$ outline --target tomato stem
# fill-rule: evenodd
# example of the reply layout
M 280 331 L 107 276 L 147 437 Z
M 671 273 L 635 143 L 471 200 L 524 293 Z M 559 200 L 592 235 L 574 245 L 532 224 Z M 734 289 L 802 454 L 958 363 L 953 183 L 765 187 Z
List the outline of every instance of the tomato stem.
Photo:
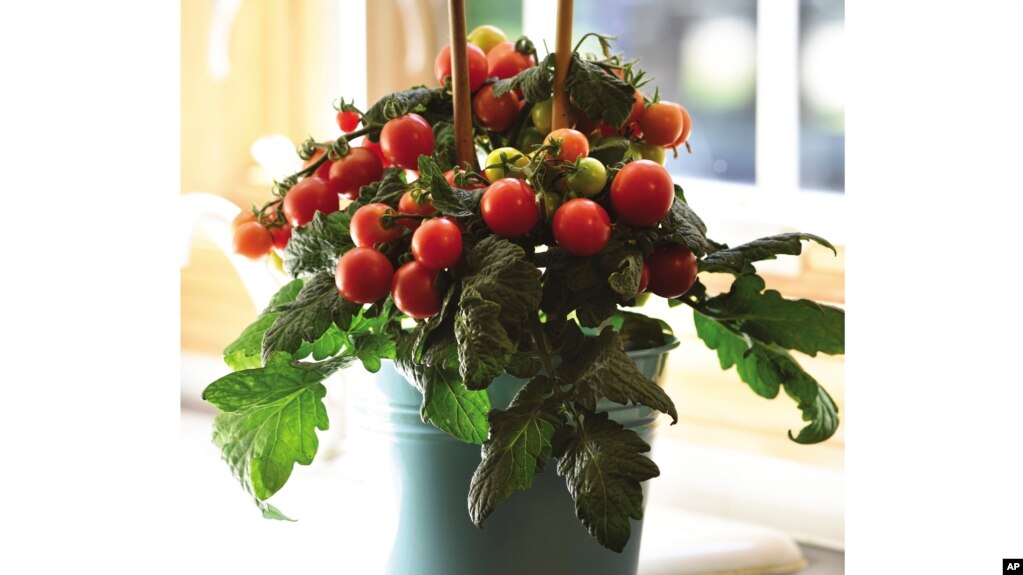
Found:
M 575 422 L 578 429 L 582 429 L 582 423 L 581 416 L 572 404 L 569 397 L 558 383 L 556 372 L 553 363 L 552 357 L 546 342 L 546 338 L 538 315 L 532 315 L 529 324 L 535 344 L 543 366 L 551 381 L 553 394 L 561 402 L 563 406 L 570 414 Z

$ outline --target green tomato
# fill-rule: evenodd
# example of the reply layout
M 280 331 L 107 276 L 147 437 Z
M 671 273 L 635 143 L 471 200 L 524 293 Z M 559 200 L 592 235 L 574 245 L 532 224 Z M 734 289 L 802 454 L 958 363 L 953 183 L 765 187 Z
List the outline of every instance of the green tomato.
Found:
M 488 181 L 492 183 L 500 179 L 507 177 L 524 178 L 525 174 L 521 170 L 515 168 L 523 168 L 529 165 L 529 158 L 515 148 L 509 147 L 502 147 L 494 150 L 486 157 L 486 164 L 485 175 Z M 501 158 L 503 153 L 504 159 Z
M 632 141 L 624 157 L 626 159 L 630 158 L 634 160 L 644 159 L 653 161 L 663 166 L 666 161 L 666 153 L 663 147 L 654 145 L 643 141 Z
M 467 41 L 479 47 L 484 53 L 488 53 L 495 46 L 508 40 L 504 32 L 498 27 L 491 25 L 481 25 L 470 32 L 467 37 Z
M 567 182 L 569 190 L 581 196 L 588 197 L 593 197 L 602 191 L 605 186 L 607 179 L 607 172 L 605 167 L 598 159 L 587 157 L 580 160 L 577 169 L 568 175 Z
M 529 152 L 535 148 L 543 144 L 544 136 L 535 127 L 524 127 L 521 132 L 516 143 L 519 149 Z
M 553 98 L 535 104 L 531 111 L 531 116 L 533 123 L 536 128 L 542 135 L 546 135 L 551 131 L 553 122 Z M 576 115 L 574 110 L 570 105 L 568 115 L 568 125 L 573 126 L 576 121 Z

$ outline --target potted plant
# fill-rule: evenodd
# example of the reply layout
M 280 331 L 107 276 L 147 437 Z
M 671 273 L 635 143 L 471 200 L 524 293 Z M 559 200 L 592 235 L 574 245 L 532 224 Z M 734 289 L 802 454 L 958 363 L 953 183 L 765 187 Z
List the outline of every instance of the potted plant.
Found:
M 693 309 L 698 336 L 755 392 L 770 399 L 785 389 L 809 424 L 790 438 L 803 444 L 824 441 L 838 428 L 837 409 L 827 393 L 788 352 L 844 354 L 844 312 L 836 307 L 783 298 L 757 275 L 755 262 L 800 253 L 803 240 L 831 245 L 811 233 L 782 234 L 731 247 L 714 241 L 662 164 L 667 152 L 684 148 L 693 123 L 683 107 L 660 99 L 636 64 L 612 52 L 609 38 L 598 35 L 600 55 L 561 52 L 541 58 L 528 38 L 509 42 L 490 29 L 472 34 L 461 64 L 445 47 L 436 60 L 437 87 L 418 87 L 386 96 L 363 113 L 343 99 L 337 107 L 342 135 L 332 142 L 305 141 L 299 151 L 307 167 L 275 185 L 272 199 L 236 220 L 235 250 L 254 258 L 281 255 L 284 270 L 294 277 L 224 353 L 234 372 L 208 385 L 203 397 L 223 412 L 215 420 L 213 438 L 233 472 L 267 518 L 288 518 L 267 500 L 287 482 L 295 463 L 308 465 L 317 453 L 317 431 L 328 427 L 324 379 L 356 362 L 379 374 L 376 384 L 399 414 L 417 410 L 422 421 L 401 420 L 415 433 L 447 438 L 427 445 L 395 443 L 396 456 L 407 464 L 402 509 L 429 515 L 407 522 L 416 552 L 397 543 L 391 571 L 464 573 L 547 572 L 635 572 L 645 482 L 659 473 L 646 454 L 656 412 L 678 419 L 672 400 L 657 383 L 667 352 L 677 344 L 666 325 L 634 310 L 651 294 Z M 697 278 L 698 271 L 732 275 L 731 289 L 714 295 Z M 451 88 L 452 74 L 472 92 L 472 124 L 455 110 L 465 88 Z M 457 141 L 467 133 L 473 145 L 467 157 Z M 487 156 L 481 168 L 474 165 L 476 149 Z M 413 500 L 418 488 L 429 502 Z

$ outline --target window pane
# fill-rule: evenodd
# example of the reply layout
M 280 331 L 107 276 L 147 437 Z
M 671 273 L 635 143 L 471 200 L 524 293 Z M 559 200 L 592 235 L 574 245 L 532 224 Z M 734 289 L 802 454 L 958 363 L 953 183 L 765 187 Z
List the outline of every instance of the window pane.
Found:
M 844 153 L 845 149 L 844 106 L 844 0 L 800 0 L 800 183 L 802 188 L 844 192 Z
M 755 181 L 756 4 L 755 0 L 706 1 L 702 0 L 637 0 L 625 2 L 604 2 L 596 0 L 576 0 L 574 30 L 576 39 L 591 31 L 616 36 L 615 50 L 630 59 L 640 59 L 639 66 L 653 76 L 653 82 L 642 90 L 650 98 L 656 85 L 662 99 L 675 101 L 686 107 L 693 119 L 693 130 L 689 139 L 692 155 L 681 150 L 676 160 L 669 151 L 667 167 L 672 173 L 751 183 Z M 584 51 L 599 52 L 596 43 L 587 42 Z

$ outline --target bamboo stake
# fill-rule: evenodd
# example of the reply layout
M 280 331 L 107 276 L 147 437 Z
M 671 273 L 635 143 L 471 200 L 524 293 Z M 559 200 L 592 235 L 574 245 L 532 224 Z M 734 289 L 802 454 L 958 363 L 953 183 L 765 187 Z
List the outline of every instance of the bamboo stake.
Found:
M 471 110 L 471 100 L 467 56 L 466 24 L 464 0 L 449 0 L 448 4 L 452 69 L 452 83 L 456 156 L 459 165 L 468 162 L 474 169 L 478 168 L 474 146 Z
M 554 91 L 552 119 L 552 130 L 569 127 L 568 115 L 569 107 L 568 97 L 565 91 L 565 81 L 570 63 L 572 50 L 572 34 L 573 0 L 558 0 L 557 15 Z

